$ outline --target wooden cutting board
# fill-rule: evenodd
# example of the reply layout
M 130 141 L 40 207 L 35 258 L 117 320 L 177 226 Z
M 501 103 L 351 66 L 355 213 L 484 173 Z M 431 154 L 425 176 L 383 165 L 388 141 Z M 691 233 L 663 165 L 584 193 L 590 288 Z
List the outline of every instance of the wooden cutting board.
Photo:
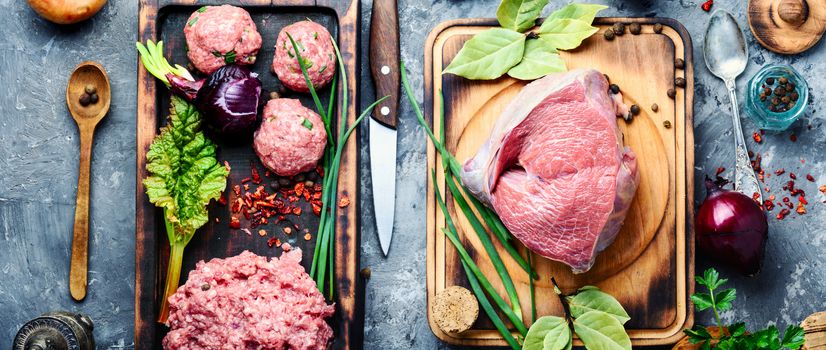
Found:
M 142 181 L 148 175 L 145 166 L 147 149 L 167 116 L 170 92 L 138 63 L 136 233 L 135 349 L 157 349 L 168 328 L 156 322 L 165 279 L 169 248 L 161 211 L 148 201 Z M 308 18 L 325 26 L 338 41 L 348 76 L 349 104 L 333 114 L 347 112 L 348 126 L 354 122 L 358 98 L 357 93 L 358 18 L 359 2 L 355 0 L 231 0 L 219 2 L 243 7 L 249 12 L 263 38 L 263 44 L 252 70 L 258 73 L 266 91 L 281 91 L 280 83 L 270 69 L 274 52 L 275 38 L 284 26 Z M 302 265 L 309 270 L 319 220 L 307 203 L 302 201 L 303 216 L 287 215 L 287 221 L 251 229 L 252 234 L 229 229 L 230 206 L 210 205 L 210 222 L 200 229 L 187 247 L 184 255 L 181 283 L 185 281 L 197 261 L 234 256 L 246 250 L 268 257 L 279 257 L 283 250 L 267 245 L 268 237 L 278 238 L 304 251 Z M 360 233 L 357 204 L 338 209 L 335 238 L 336 315 L 330 320 L 335 336 L 332 348 L 337 349 L 358 349 L 362 347 L 363 329 L 363 288 L 358 274 Z M 172 64 L 187 65 L 183 28 L 190 14 L 202 6 L 216 3 L 196 0 L 140 0 L 138 41 L 164 40 L 165 55 Z M 250 176 L 253 165 L 264 174 L 264 169 L 252 149 L 250 139 L 230 142 L 214 138 L 219 147 L 217 156 L 220 161 L 228 161 L 232 167 L 225 194 L 231 204 L 234 197 L 231 188 Z M 349 139 L 342 156 L 339 183 L 339 196 L 347 195 L 352 203 L 358 203 L 358 136 Z M 309 242 L 303 239 L 304 233 L 297 230 L 290 235 L 284 233 L 285 224 L 309 229 L 313 237 Z M 314 109 L 310 95 L 284 92 L 283 97 L 300 98 L 304 106 Z M 319 91 L 325 105 L 331 89 L 326 88 Z M 267 237 L 260 237 L 257 231 L 262 228 L 269 232 Z M 268 186 L 275 178 L 264 178 L 263 186 Z M 339 83 L 338 102 L 344 89 Z M 249 227 L 242 216 L 242 227 Z
M 641 183 L 623 227 L 615 242 L 599 255 L 593 268 L 588 273 L 573 275 L 567 266 L 540 257 L 533 264 L 540 275 L 536 291 L 538 316 L 563 314 L 550 282 L 553 275 L 567 293 L 587 284 L 596 285 L 615 296 L 625 307 L 633 319 L 626 325 L 634 345 L 673 344 L 682 337 L 682 329 L 692 326 L 693 320 L 689 296 L 693 291 L 693 232 L 689 224 L 693 221 L 693 128 L 692 116 L 693 84 L 692 45 L 688 32 L 676 20 L 659 18 L 598 18 L 596 24 L 602 29 L 577 49 L 562 54 L 569 68 L 588 67 L 598 69 L 620 86 L 627 104 L 638 104 L 643 112 L 630 123 L 617 119 L 626 144 L 637 154 Z M 425 47 L 425 105 L 436 134 L 441 117 L 445 120 L 446 144 L 461 163 L 469 159 L 485 141 L 501 112 L 526 83 L 506 77 L 491 81 L 472 81 L 457 76 L 441 74 L 466 41 L 475 34 L 498 24 L 492 19 L 465 19 L 443 23 L 432 31 Z M 433 183 L 428 178 L 427 273 L 428 305 L 439 291 L 453 285 L 468 286 L 456 251 L 440 232 L 445 223 L 443 213 L 436 207 Z M 504 289 L 478 239 L 463 215 L 458 215 L 449 194 L 445 193 L 444 176 L 438 175 L 438 186 L 447 197 L 451 215 L 458 220 L 459 232 L 465 246 L 498 291 L 504 296 Z M 488 319 L 482 315 L 471 330 L 458 335 L 445 334 L 431 321 L 431 328 L 437 337 L 448 343 L 477 346 L 506 345 Z M 497 243 L 497 247 L 517 287 L 525 320 L 531 319 L 528 277 Z M 640 35 L 626 34 L 608 42 L 603 38 L 602 31 L 617 22 L 640 23 L 643 29 Z M 428 149 L 428 169 L 435 168 L 441 174 L 441 161 L 430 143 Z M 673 87 L 676 76 L 687 79 L 687 89 L 678 88 L 675 100 L 667 97 L 667 90 Z M 439 90 L 445 95 L 445 116 L 438 115 Z M 675 69 L 676 58 L 684 59 L 686 69 Z M 653 32 L 654 23 L 664 24 L 661 35 Z M 651 107 L 655 102 L 659 108 L 655 113 Z

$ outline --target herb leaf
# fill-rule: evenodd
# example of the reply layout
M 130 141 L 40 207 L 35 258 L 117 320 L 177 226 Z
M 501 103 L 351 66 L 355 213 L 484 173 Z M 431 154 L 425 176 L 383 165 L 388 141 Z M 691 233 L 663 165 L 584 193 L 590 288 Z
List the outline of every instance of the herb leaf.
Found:
M 805 341 L 803 328 L 796 326 L 790 326 L 785 330 L 781 346 L 785 348 L 792 349 L 799 349 L 803 345 Z
M 597 13 L 608 8 L 608 6 L 592 4 L 570 4 L 552 13 L 546 20 L 547 21 L 558 19 L 574 19 L 583 21 L 591 24 L 595 18 Z
M 697 276 L 696 280 L 698 284 L 703 285 L 712 290 L 716 289 L 729 281 L 726 279 L 719 279 L 719 272 L 712 268 L 705 270 L 703 278 Z
M 711 334 L 707 330 L 707 329 L 699 325 L 695 325 L 693 329 L 685 329 L 683 332 L 688 336 L 690 344 L 695 344 L 712 339 Z
M 521 32 L 523 32 L 535 26 L 536 20 L 539 16 L 543 8 L 548 4 L 549 0 L 503 0 L 498 7 L 496 15 L 501 27 Z
M 224 55 L 224 59 L 225 63 L 230 64 L 234 63 L 236 59 L 236 52 L 233 50 L 231 50 Z
M 495 79 L 503 75 L 512 67 L 520 62 L 524 53 L 526 36 L 521 33 L 512 30 L 500 28 L 494 28 L 479 33 L 469 40 L 463 47 L 445 70 L 445 73 L 455 74 L 470 79 Z
M 588 349 L 615 350 L 631 350 L 631 341 L 623 326 L 617 319 L 606 313 L 598 311 L 589 311 L 574 320 L 574 325 L 575 331 Z
M 713 303 L 712 298 L 710 294 L 702 293 L 696 293 L 690 297 L 694 304 L 697 311 L 703 311 L 712 307 Z
M 555 19 L 545 21 L 540 28 L 539 32 L 539 40 L 545 41 L 549 45 L 560 50 L 569 50 L 577 47 L 586 39 L 598 31 L 596 27 L 591 26 L 591 23 L 575 19 Z
M 305 118 L 304 118 L 302 122 L 302 126 L 303 126 L 309 130 L 312 130 L 313 128 L 313 124 L 309 119 Z
M 508 75 L 514 78 L 522 80 L 532 80 L 540 78 L 548 74 L 567 71 L 566 65 L 556 50 L 551 46 L 540 40 L 528 40 L 526 44 L 524 56 L 521 62 L 508 71 Z
M 714 301 L 718 310 L 719 311 L 723 311 L 731 309 L 732 305 L 732 301 L 736 298 L 736 289 L 727 289 L 723 291 L 715 294 Z
M 536 320 L 527 333 L 523 345 L 523 350 L 562 350 L 566 348 L 571 340 L 571 331 L 567 323 L 564 318 L 553 316 L 545 316 Z
M 591 288 L 585 287 L 579 291 L 576 295 L 568 297 L 572 317 L 578 318 L 587 313 L 593 311 L 600 311 L 605 313 L 614 318 L 623 325 L 631 319 L 620 303 L 612 296 L 595 288 Z

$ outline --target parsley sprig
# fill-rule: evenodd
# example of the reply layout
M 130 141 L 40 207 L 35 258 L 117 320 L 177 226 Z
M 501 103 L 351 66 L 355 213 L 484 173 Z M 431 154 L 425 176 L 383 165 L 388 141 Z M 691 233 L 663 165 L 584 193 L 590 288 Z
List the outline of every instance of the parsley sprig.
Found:
M 736 290 L 732 288 L 720 290 L 728 280 L 720 277 L 719 273 L 713 268 L 705 271 L 703 276 L 695 276 L 698 284 L 704 286 L 708 289 L 708 293 L 696 293 L 690 297 L 698 311 L 712 309 L 719 332 L 716 337 L 710 334 L 707 329 L 702 326 L 697 325 L 692 329 L 683 330 L 692 344 L 701 344 L 701 350 L 711 349 L 713 344 L 714 349 L 723 350 L 745 349 L 762 350 L 799 349 L 804 343 L 804 332 L 801 327 L 794 325 L 787 327 L 782 337 L 777 327 L 772 325 L 765 329 L 750 333 L 746 333 L 746 326 L 744 322 L 735 323 L 724 328 L 719 315 L 721 311 L 732 309 L 732 303 L 736 297 Z

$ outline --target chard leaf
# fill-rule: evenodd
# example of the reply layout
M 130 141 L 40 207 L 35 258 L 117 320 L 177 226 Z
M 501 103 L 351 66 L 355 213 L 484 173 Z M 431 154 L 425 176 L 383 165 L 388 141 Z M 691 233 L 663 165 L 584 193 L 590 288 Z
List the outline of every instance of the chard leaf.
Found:
M 150 174 L 143 182 L 150 201 L 157 206 L 163 208 L 168 222 L 172 223 L 175 232 L 168 232 L 171 243 L 188 241 L 197 229 L 204 225 L 209 220 L 206 206 L 211 200 L 219 198 L 226 185 L 227 169 L 216 160 L 216 146 L 200 132 L 201 116 L 194 106 L 177 97 L 172 96 L 169 121 L 152 143 L 147 154 L 147 169 Z
M 559 19 L 571 19 L 580 20 L 590 24 L 595 18 L 597 13 L 608 8 L 608 6 L 592 4 L 570 4 L 552 13 L 546 20 L 547 21 Z
M 494 28 L 479 33 L 465 43 L 463 47 L 445 70 L 445 73 L 455 74 L 470 79 L 494 79 L 503 75 L 512 67 L 520 62 L 524 53 L 526 36 L 521 33 L 512 30 L 500 28 Z
M 578 318 L 591 311 L 600 311 L 614 318 L 623 325 L 631 319 L 620 303 L 612 296 L 594 287 L 589 286 L 581 289 L 576 295 L 568 297 L 572 316 Z
M 591 26 L 591 23 L 580 20 L 563 18 L 550 20 L 545 21 L 540 28 L 539 32 L 539 40 L 545 41 L 549 45 L 560 50 L 569 50 L 577 47 L 586 39 L 598 31 L 596 27 Z
M 514 78 L 522 80 L 532 80 L 540 78 L 550 73 L 563 72 L 567 71 L 565 63 L 554 48 L 539 40 L 528 40 L 525 47 L 524 57 L 520 63 L 508 71 L 508 75 Z
M 523 350 L 561 350 L 566 349 L 571 342 L 571 332 L 567 323 L 563 318 L 555 316 L 545 316 L 536 320 L 527 332 L 523 345 Z
M 503 0 L 500 4 L 496 13 L 498 21 L 502 27 L 520 32 L 523 32 L 533 27 L 543 8 L 548 4 L 549 0 Z
M 785 330 L 782 342 L 782 347 L 795 350 L 800 348 L 804 343 L 805 341 L 803 328 L 796 326 L 790 326 Z
M 575 331 L 582 341 L 587 349 L 592 350 L 631 350 L 631 341 L 623 326 L 617 319 L 606 313 L 599 311 L 589 311 L 574 320 L 574 325 Z

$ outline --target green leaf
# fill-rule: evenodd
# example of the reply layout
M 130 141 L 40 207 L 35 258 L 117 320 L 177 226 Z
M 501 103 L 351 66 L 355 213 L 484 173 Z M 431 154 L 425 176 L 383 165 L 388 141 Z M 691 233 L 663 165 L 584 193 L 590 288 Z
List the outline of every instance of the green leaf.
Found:
M 226 64 L 231 64 L 235 62 L 236 58 L 236 52 L 233 50 L 231 50 L 224 55 L 224 60 Z
M 571 340 L 571 332 L 567 323 L 564 318 L 553 316 L 544 316 L 536 320 L 527 332 L 523 345 L 523 350 L 560 350 L 565 349 L 567 345 Z
M 514 78 L 522 80 L 532 80 L 540 78 L 548 74 L 567 71 L 566 65 L 556 50 L 541 40 L 528 40 L 525 47 L 524 57 L 520 63 L 508 71 L 508 75 Z
M 711 295 L 704 293 L 697 293 L 693 295 L 692 294 L 691 299 L 694 304 L 697 311 L 702 311 L 710 308 L 714 305 L 711 299 Z
M 219 198 L 226 186 L 227 168 L 216 161 L 216 146 L 200 132 L 201 116 L 194 106 L 173 95 L 171 102 L 169 122 L 151 144 L 147 156 L 147 163 L 146 167 L 150 174 L 143 182 L 150 201 L 157 206 L 165 209 L 166 219 L 174 226 L 174 232 L 168 232 L 171 242 L 188 242 L 194 232 L 208 221 L 208 214 L 206 206 L 211 200 Z
M 697 278 L 698 284 L 703 285 L 712 290 L 715 290 L 728 281 L 727 279 L 719 279 L 719 272 L 712 268 L 708 268 L 704 273 L 703 278 Z
M 205 12 L 208 8 L 208 6 L 203 6 L 196 11 L 200 13 L 201 13 Z
M 598 31 L 596 27 L 591 26 L 589 22 L 573 19 L 556 19 L 545 21 L 540 28 L 539 39 L 545 42 L 552 47 L 561 50 L 569 50 L 577 47 L 586 39 Z
M 723 291 L 715 294 L 714 300 L 718 311 L 724 311 L 732 308 L 732 302 L 736 297 L 736 289 L 727 289 Z
M 445 70 L 445 73 L 455 74 L 470 79 L 494 79 L 503 75 L 512 67 L 520 62 L 524 53 L 526 36 L 516 31 L 500 28 L 494 28 L 479 33 L 469 40 L 463 47 Z
M 592 23 L 598 12 L 608 8 L 608 6 L 592 4 L 570 4 L 552 13 L 546 20 L 546 21 L 558 19 L 574 19 L 586 22 L 587 23 Z
M 589 288 L 587 287 L 580 290 L 576 295 L 568 297 L 571 313 L 574 318 L 582 317 L 580 316 L 591 311 L 601 311 L 615 318 L 623 325 L 631 319 L 620 303 L 612 296 L 595 288 Z
M 728 330 L 730 334 L 731 337 L 735 338 L 740 337 L 745 334 L 746 329 L 745 324 L 744 322 L 739 322 L 728 326 Z
M 692 329 L 685 329 L 683 332 L 688 336 L 690 344 L 695 344 L 712 339 L 711 334 L 707 330 L 707 329 L 701 326 L 697 325 Z
M 536 19 L 540 16 L 542 9 L 548 4 L 549 0 L 503 0 L 498 7 L 496 14 L 498 21 L 503 28 L 514 30 L 519 32 L 523 32 L 535 26 Z
M 574 320 L 574 325 L 575 331 L 582 341 L 587 349 L 592 350 L 631 350 L 631 341 L 623 326 L 617 319 L 606 313 L 599 311 L 591 311 L 582 315 Z
M 790 326 L 785 330 L 782 342 L 782 347 L 794 350 L 799 348 L 805 343 L 804 332 L 803 328 L 796 326 Z
M 780 338 L 779 331 L 776 326 L 772 325 L 766 329 L 756 332 L 749 336 L 752 348 L 780 349 L 781 342 Z
M 311 121 L 306 118 L 304 118 L 302 122 L 302 126 L 303 126 L 309 130 L 312 130 L 313 128 L 313 124 Z

